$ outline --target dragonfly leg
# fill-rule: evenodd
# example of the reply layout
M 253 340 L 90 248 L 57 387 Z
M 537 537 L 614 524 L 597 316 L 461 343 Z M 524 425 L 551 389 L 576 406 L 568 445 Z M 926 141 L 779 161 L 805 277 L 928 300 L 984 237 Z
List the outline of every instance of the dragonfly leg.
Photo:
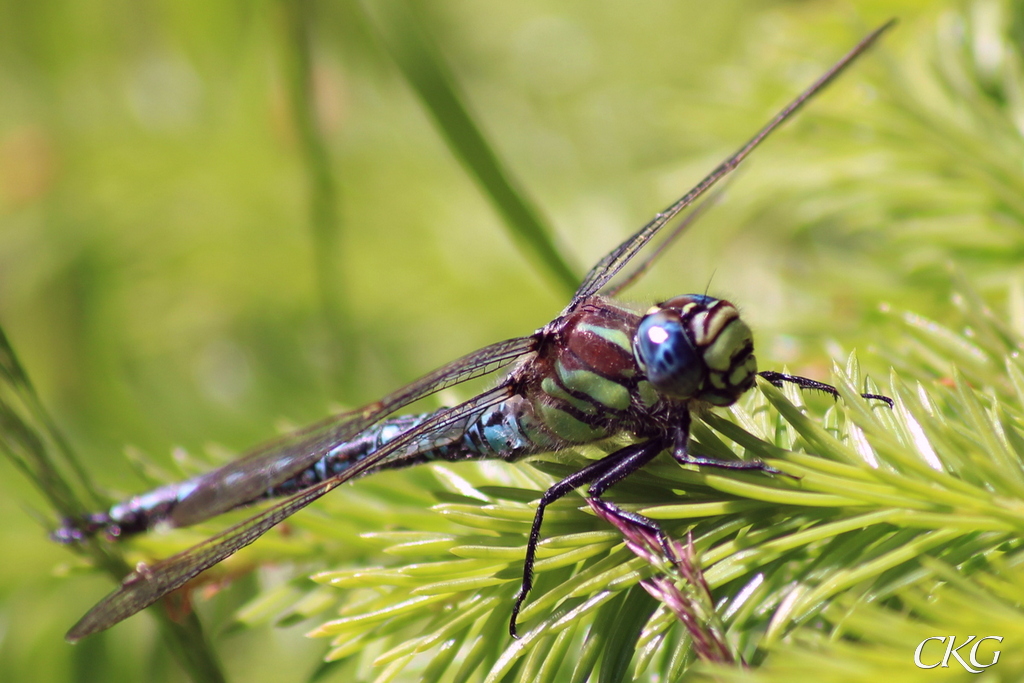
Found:
M 636 452 L 626 454 L 591 484 L 588 490 L 588 496 L 594 504 L 607 514 L 619 520 L 641 528 L 655 535 L 667 557 L 674 556 L 669 539 L 657 522 L 641 514 L 624 510 L 614 504 L 604 500 L 600 497 L 607 489 L 639 469 L 665 449 L 667 444 L 660 440 L 653 440 L 643 444 Z M 622 449 L 619 454 L 627 449 Z
M 824 392 L 837 399 L 839 398 L 839 392 L 834 386 L 804 377 L 771 371 L 764 371 L 757 373 L 774 386 L 781 387 L 785 382 L 796 384 L 799 388 L 816 390 Z M 891 409 L 895 406 L 891 398 L 883 395 L 864 393 L 860 395 L 866 399 L 880 400 L 886 403 Z
M 769 474 L 783 474 L 781 471 L 759 460 L 724 460 L 693 455 L 689 451 L 689 434 L 690 416 L 686 415 L 682 423 L 675 434 L 672 452 L 673 458 L 681 464 L 688 464 L 732 470 L 752 470 L 759 471 Z
M 549 504 L 563 497 L 578 487 L 587 484 L 592 484 L 589 494 L 592 498 L 596 489 L 598 495 L 610 486 L 641 467 L 663 450 L 666 446 L 660 439 L 627 446 L 596 461 L 558 482 L 548 489 L 541 498 L 532 524 L 526 551 L 522 584 L 513 606 L 509 626 L 509 634 L 517 639 L 516 621 L 526 596 L 533 586 L 533 571 L 544 511 Z M 598 499 L 598 504 L 612 515 L 634 522 L 632 515 Z

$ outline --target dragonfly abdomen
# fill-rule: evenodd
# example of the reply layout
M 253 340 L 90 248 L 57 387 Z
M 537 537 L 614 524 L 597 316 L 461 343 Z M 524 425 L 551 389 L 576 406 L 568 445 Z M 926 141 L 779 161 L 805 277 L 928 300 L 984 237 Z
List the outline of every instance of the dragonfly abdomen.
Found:
M 333 476 L 340 474 L 356 463 L 378 450 L 408 430 L 415 428 L 432 415 L 432 413 L 403 415 L 383 421 L 374 428 L 364 432 L 355 439 L 338 444 L 325 455 L 303 471 L 267 490 L 259 499 L 267 499 L 287 496 L 310 487 Z M 401 465 L 390 464 L 390 467 L 412 465 L 413 454 L 407 454 L 408 459 L 404 458 Z M 382 463 L 370 471 L 389 468 L 389 463 Z
M 438 460 L 453 461 L 476 459 L 494 459 L 513 460 L 555 447 L 544 432 L 531 429 L 530 406 L 518 396 L 474 414 L 443 429 L 430 432 L 362 474 Z M 175 508 L 217 471 L 184 481 L 160 487 L 120 502 L 106 511 L 89 515 L 85 519 L 67 521 L 51 535 L 55 541 L 69 543 L 100 533 L 114 539 L 147 531 L 165 523 L 171 524 Z M 437 414 L 424 413 L 398 416 L 384 421 L 352 440 L 338 444 L 312 465 L 250 500 L 241 502 L 239 508 L 264 500 L 289 496 L 338 475 Z
M 520 397 L 514 397 L 470 415 L 442 429 L 428 432 L 362 474 L 367 474 L 386 469 L 395 469 L 426 462 L 495 459 L 514 460 L 556 447 L 545 432 L 534 430 L 531 406 Z M 263 499 L 290 495 L 343 472 L 349 467 L 387 445 L 400 436 L 417 427 L 437 413 L 398 416 L 387 420 L 360 435 L 358 439 L 338 445 L 326 456 L 302 472 L 267 491 Z

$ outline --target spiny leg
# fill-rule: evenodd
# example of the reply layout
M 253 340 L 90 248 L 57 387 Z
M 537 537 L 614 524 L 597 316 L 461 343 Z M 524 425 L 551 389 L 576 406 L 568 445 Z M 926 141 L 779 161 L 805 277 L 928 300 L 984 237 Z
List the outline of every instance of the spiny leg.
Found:
M 774 386 L 782 388 L 783 383 L 792 383 L 803 389 L 809 389 L 821 391 L 830 395 L 834 398 L 839 399 L 839 392 L 834 386 L 804 377 L 771 371 L 763 371 L 758 374 Z M 894 401 L 890 397 L 876 394 L 862 393 L 861 396 L 866 399 L 880 400 L 886 403 L 890 408 L 894 408 Z
M 588 489 L 588 497 L 594 505 L 601 509 L 604 513 L 621 521 L 641 528 L 655 535 L 667 557 L 673 557 L 673 552 L 669 539 L 657 522 L 641 514 L 624 510 L 614 504 L 602 499 L 601 495 L 609 488 L 636 471 L 664 450 L 667 444 L 661 440 L 653 440 L 644 444 L 644 449 L 628 454 L 616 462 L 595 480 Z
M 606 477 L 612 478 L 598 490 L 602 493 L 607 487 L 634 472 L 652 459 L 666 447 L 660 439 L 627 446 L 596 461 L 558 482 L 548 489 L 540 499 L 531 528 L 526 551 L 522 584 L 513 606 L 509 626 L 509 634 L 517 639 L 516 620 L 526 596 L 533 586 L 533 568 L 535 563 L 544 511 L 547 506 L 582 485 L 591 484 L 591 493 L 599 482 L 604 482 Z M 632 514 L 619 510 L 610 504 L 599 501 L 604 506 L 612 508 L 618 512 L 607 511 L 611 514 L 633 523 Z
M 638 513 L 624 510 L 616 505 L 601 498 L 602 494 L 613 485 L 639 469 L 671 444 L 672 457 L 682 464 L 693 464 L 732 470 L 755 470 L 770 474 L 784 474 L 778 470 L 760 461 L 740 461 L 722 460 L 691 455 L 688 451 L 691 416 L 686 412 L 671 437 L 671 442 L 661 439 L 653 440 L 644 444 L 645 448 L 628 454 L 618 451 L 624 454 L 595 479 L 587 491 L 590 502 L 607 515 L 625 524 L 629 524 L 644 530 L 655 536 L 666 557 L 671 561 L 678 557 L 667 535 L 656 521 Z
M 641 468 L 669 445 L 664 439 L 653 440 L 624 447 L 572 474 L 550 487 L 541 498 L 532 524 L 525 557 L 523 581 L 512 610 L 509 627 L 510 636 L 517 638 L 516 621 L 526 596 L 533 586 L 533 573 L 544 510 L 551 503 L 561 498 L 579 486 L 589 483 L 588 498 L 606 514 L 625 523 L 641 528 L 656 536 L 667 558 L 675 557 L 667 536 L 656 521 L 638 513 L 628 511 L 600 498 L 607 489 Z M 689 451 L 690 415 L 685 413 L 672 438 L 672 456 L 678 463 L 732 470 L 760 471 L 769 474 L 783 474 L 781 471 L 759 460 L 747 461 L 723 460 L 692 455 Z M 758 373 L 776 387 L 785 382 L 793 383 L 803 389 L 818 389 L 838 399 L 839 395 L 836 387 L 807 378 L 769 371 Z M 882 400 L 892 407 L 892 399 L 883 395 L 861 394 L 864 398 Z
M 609 488 L 645 465 L 667 447 L 671 446 L 673 457 L 682 464 L 693 464 L 735 470 L 755 470 L 778 475 L 780 471 L 760 461 L 729 461 L 690 455 L 688 450 L 690 415 L 685 413 L 670 442 L 660 438 L 624 447 L 585 467 L 553 485 L 542 496 L 535 514 L 527 546 L 522 585 L 514 603 L 510 620 L 509 634 L 517 638 L 516 621 L 526 596 L 533 586 L 533 570 L 544 511 L 549 504 L 563 497 L 576 488 L 589 483 L 588 496 L 595 505 L 608 515 L 654 534 L 668 557 L 673 557 L 670 541 L 657 522 L 638 513 L 626 511 L 600 497 Z
M 675 433 L 673 442 L 672 455 L 677 462 L 684 465 L 690 464 L 732 470 L 760 471 L 769 474 L 785 474 L 779 470 L 759 460 L 744 461 L 740 460 L 724 460 L 693 455 L 689 451 L 689 441 L 691 417 L 687 413 Z

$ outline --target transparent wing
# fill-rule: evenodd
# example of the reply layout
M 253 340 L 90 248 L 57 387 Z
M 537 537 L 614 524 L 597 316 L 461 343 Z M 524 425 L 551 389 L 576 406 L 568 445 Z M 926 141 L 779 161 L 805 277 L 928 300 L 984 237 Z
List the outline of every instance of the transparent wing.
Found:
M 443 428 L 511 397 L 514 392 L 510 386 L 502 385 L 481 394 L 466 402 L 439 412 L 344 472 L 278 503 L 247 520 L 185 551 L 152 565 L 138 569 L 126 578 L 120 586 L 89 611 L 65 636 L 68 641 L 73 642 L 114 625 L 152 604 L 168 593 L 180 587 L 195 576 L 253 542 L 280 522 L 346 481 L 376 467 L 386 460 L 401 459 L 406 448 L 414 445 L 421 435 Z
M 532 336 L 511 339 L 491 345 L 451 362 L 375 402 L 360 409 L 335 416 L 259 447 L 247 455 L 208 473 L 195 481 L 195 488 L 178 503 L 169 520 L 176 526 L 186 526 L 200 522 L 255 499 L 268 489 L 309 467 L 337 445 L 349 440 L 378 421 L 397 410 L 437 391 L 502 368 L 535 348 L 536 339 Z
M 612 298 L 616 297 L 623 291 L 634 284 L 653 266 L 655 262 L 673 243 L 682 234 L 705 213 L 718 202 L 727 185 L 722 185 L 696 205 L 656 247 L 652 248 L 641 262 L 634 265 L 632 271 L 611 286 L 606 287 L 602 292 L 603 295 Z M 728 179 L 724 182 L 728 183 Z
M 844 71 L 846 67 L 877 40 L 879 36 L 894 24 L 896 20 L 891 20 L 868 35 L 823 75 L 785 107 L 764 127 L 735 153 L 723 162 L 686 194 L 659 214 L 650 222 L 599 261 L 586 276 L 563 315 L 572 311 L 582 302 L 598 292 L 671 220 L 737 167 L 759 144 L 812 97 Z

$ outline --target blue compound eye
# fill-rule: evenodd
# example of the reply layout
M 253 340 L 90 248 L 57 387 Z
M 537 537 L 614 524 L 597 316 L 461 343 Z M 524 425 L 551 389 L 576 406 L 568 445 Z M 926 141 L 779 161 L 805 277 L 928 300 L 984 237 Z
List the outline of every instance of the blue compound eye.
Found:
M 677 399 L 687 399 L 695 397 L 701 390 L 706 374 L 706 367 L 700 352 L 695 348 L 689 337 L 677 311 L 663 309 L 643 317 L 637 331 L 634 347 L 635 357 L 651 383 L 660 392 Z

